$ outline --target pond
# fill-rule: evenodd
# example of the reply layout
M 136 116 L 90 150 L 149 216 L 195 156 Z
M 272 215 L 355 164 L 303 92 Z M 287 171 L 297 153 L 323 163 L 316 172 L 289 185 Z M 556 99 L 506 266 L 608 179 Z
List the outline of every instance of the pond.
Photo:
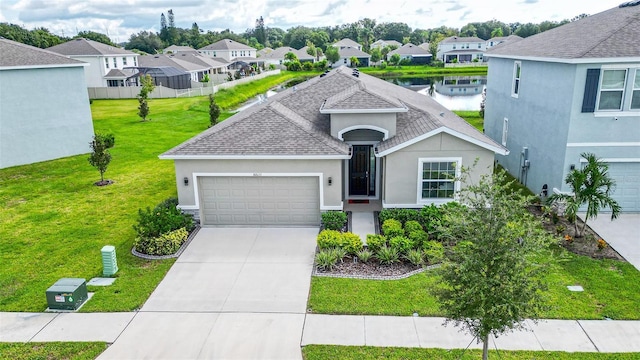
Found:
M 430 96 L 435 100 L 450 110 L 480 110 L 480 104 L 482 100 L 482 93 L 486 85 L 486 76 L 439 76 L 435 77 L 407 78 L 386 78 L 384 80 L 409 89 L 413 90 L 426 96 Z

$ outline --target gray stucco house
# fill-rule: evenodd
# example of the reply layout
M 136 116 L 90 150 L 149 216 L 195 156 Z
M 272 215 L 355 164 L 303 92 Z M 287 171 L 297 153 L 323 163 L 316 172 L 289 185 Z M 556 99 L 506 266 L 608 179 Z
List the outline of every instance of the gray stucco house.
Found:
M 203 225 L 319 225 L 321 211 L 342 209 L 345 202 L 352 200 L 380 200 L 383 207 L 419 208 L 426 204 L 441 204 L 452 200 L 461 185 L 445 175 L 458 175 L 462 166 L 470 166 L 478 159 L 473 178 L 492 171 L 495 153 L 506 154 L 507 150 L 428 97 L 342 66 L 271 97 L 268 101 L 245 110 L 161 155 L 161 159 L 174 160 L 180 208 L 198 215 Z
M 89 144 L 93 135 L 93 127 L 84 69 L 88 64 L 48 51 L 1 38 L 0 39 L 0 168 L 4 168 L 86 153 L 90 151 Z
M 640 212 L 640 45 L 640 5 L 617 7 L 518 41 L 502 44 L 488 51 L 486 55 L 489 59 L 485 120 L 485 133 L 511 150 L 507 156 L 497 156 L 498 161 L 535 193 L 541 193 L 544 185 L 551 191 L 570 191 L 563 179 L 571 169 L 580 167 L 583 161 L 580 153 L 591 152 L 608 163 L 610 175 L 617 181 L 614 197 L 626 212 Z

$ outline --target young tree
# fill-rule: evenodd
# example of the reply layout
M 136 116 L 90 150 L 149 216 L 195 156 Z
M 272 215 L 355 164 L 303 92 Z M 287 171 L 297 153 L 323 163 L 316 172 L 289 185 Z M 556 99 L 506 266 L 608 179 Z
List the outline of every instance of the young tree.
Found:
M 359 59 L 355 56 L 351 56 L 349 60 L 350 61 L 350 65 L 351 67 L 355 67 L 359 66 Z
M 390 57 L 389 62 L 390 63 L 393 65 L 399 65 L 401 59 L 400 55 L 396 53 L 397 54 L 394 54 Z
M 218 119 L 220 115 L 221 111 L 220 107 L 215 103 L 214 95 L 210 93 L 209 98 L 209 111 L 210 123 L 210 127 L 214 126 L 218 123 Z
M 483 342 L 483 359 L 487 359 L 489 335 L 497 336 L 520 327 L 525 319 L 536 319 L 545 307 L 543 296 L 546 285 L 543 276 L 545 267 L 549 262 L 547 257 L 553 240 L 542 228 L 540 224 L 525 208 L 533 199 L 511 190 L 505 182 L 505 172 L 482 176 L 478 182 L 473 184 L 468 181 L 468 173 L 465 169 L 461 180 L 466 186 L 459 192 L 458 199 L 465 206 L 452 206 L 446 207 L 442 224 L 437 227 L 444 239 L 455 245 L 441 268 L 442 286 L 435 292 L 448 321 L 460 326 L 474 336 L 478 342 Z
M 95 133 L 93 139 L 90 145 L 92 152 L 88 160 L 92 166 L 99 170 L 101 178 L 100 181 L 95 183 L 95 185 L 102 186 L 112 183 L 108 180 L 104 181 L 104 175 L 111 160 L 111 155 L 108 150 L 114 146 L 115 143 L 114 134 L 101 134 Z
M 380 49 L 378 48 L 373 48 L 370 53 L 371 57 L 371 62 L 375 64 L 376 63 L 381 60 L 382 55 Z
M 138 115 L 141 117 L 142 121 L 146 121 L 149 113 L 148 99 L 148 95 L 155 89 L 155 86 L 152 77 L 148 74 L 140 77 L 141 85 L 142 85 L 139 93 L 137 97 L 139 104 L 138 110 Z
M 337 48 L 331 45 L 328 45 L 326 50 L 325 53 L 326 59 L 332 64 L 333 64 L 340 60 L 340 56 Z
M 284 55 L 285 62 L 293 62 L 298 61 L 298 57 L 292 52 L 289 52 Z
M 572 194 L 554 194 L 549 197 L 548 201 L 552 203 L 557 201 L 564 202 L 566 206 L 565 211 L 565 215 L 574 222 L 575 237 L 582 237 L 588 220 L 596 218 L 600 210 L 607 207 L 611 209 L 611 219 L 613 220 L 617 218 L 621 210 L 620 205 L 611 197 L 611 193 L 615 185 L 615 181 L 608 175 L 608 166 L 599 159 L 592 153 L 583 153 L 580 155 L 588 161 L 582 169 L 575 169 L 566 175 L 565 182 L 571 187 Z M 577 213 L 580 207 L 587 204 L 586 214 L 582 228 L 580 230 L 577 223 Z

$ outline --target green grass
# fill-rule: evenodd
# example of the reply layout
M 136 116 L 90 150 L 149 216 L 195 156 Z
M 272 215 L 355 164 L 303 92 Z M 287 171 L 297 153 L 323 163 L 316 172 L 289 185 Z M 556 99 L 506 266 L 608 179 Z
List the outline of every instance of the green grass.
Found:
M 453 110 L 455 111 L 452 111 L 465 120 L 474 127 L 481 132 L 483 132 L 483 125 L 484 119 L 480 116 L 479 111 L 471 111 Z
M 140 307 L 167 272 L 175 260 L 150 261 L 139 259 L 130 253 L 135 234 L 132 228 L 139 208 L 152 207 L 161 201 L 177 194 L 173 161 L 158 160 L 158 155 L 206 129 L 209 123 L 207 97 L 150 100 L 150 121 L 142 123 L 137 115 L 137 100 L 95 100 L 91 106 L 95 131 L 115 133 L 115 147 L 111 149 L 112 161 L 105 175 L 116 183 L 103 187 L 97 187 L 92 184 L 100 179 L 99 172 L 88 164 L 88 154 L 0 170 L 0 250 L 0 311 L 43 311 L 46 307 L 45 290 L 58 279 L 64 277 L 79 277 L 88 279 L 101 275 L 102 269 L 100 249 L 105 245 L 115 245 L 117 253 L 119 270 L 116 281 L 112 286 L 89 288 L 96 293 L 81 311 L 130 311 Z M 231 107 L 279 83 L 300 74 L 285 73 L 266 78 L 232 91 L 222 92 L 216 96 L 219 103 Z
M 640 273 L 629 263 L 610 260 L 596 260 L 572 254 L 559 249 L 562 259 L 552 265 L 548 274 L 549 290 L 546 294 L 550 308 L 541 318 L 562 319 L 601 319 L 606 318 L 640 320 Z M 417 313 L 421 316 L 444 316 L 432 291 L 440 283 L 436 269 L 401 280 L 389 280 L 385 281 L 318 277 L 312 278 L 308 307 L 313 313 L 340 314 L 397 315 L 408 316 Z M 584 286 L 585 292 L 571 292 L 565 287 L 569 285 L 579 285 Z
M 0 343 L 0 359 L 24 360 L 45 359 L 68 360 L 85 360 L 94 359 L 107 348 L 106 343 L 98 342 L 57 342 L 35 343 Z
M 347 346 L 322 345 L 309 345 L 302 348 L 304 360 L 345 359 L 383 359 L 387 360 L 434 359 L 449 359 L 453 360 L 478 359 L 482 357 L 482 351 L 477 349 L 469 350 L 456 349 L 452 350 L 438 349 L 387 347 Z M 638 353 L 593 353 L 579 352 L 573 353 L 553 351 L 523 351 L 489 350 L 489 359 L 522 360 L 529 360 L 533 359 L 540 360 L 613 360 L 638 359 Z
M 377 67 L 366 67 L 360 68 L 361 72 L 380 77 L 406 77 L 427 76 L 450 75 L 486 75 L 488 68 L 486 67 L 463 67 L 449 68 L 433 67 L 426 65 L 416 65 L 412 66 L 402 66 L 398 67 L 392 66 L 387 66 L 384 70 Z

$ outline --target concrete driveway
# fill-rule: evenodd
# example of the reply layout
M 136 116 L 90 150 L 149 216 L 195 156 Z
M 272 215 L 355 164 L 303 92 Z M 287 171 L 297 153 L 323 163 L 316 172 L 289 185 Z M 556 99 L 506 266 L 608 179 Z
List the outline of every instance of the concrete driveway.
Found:
M 318 228 L 202 228 L 119 338 L 98 359 L 174 359 L 179 358 L 258 359 L 301 359 L 300 346 Z
M 595 219 L 588 220 L 587 224 L 612 247 L 630 263 L 640 270 L 640 214 L 636 213 L 627 213 L 619 215 L 613 222 L 610 218 L 610 213 L 602 213 Z M 585 219 L 585 213 L 578 214 L 581 219 Z

